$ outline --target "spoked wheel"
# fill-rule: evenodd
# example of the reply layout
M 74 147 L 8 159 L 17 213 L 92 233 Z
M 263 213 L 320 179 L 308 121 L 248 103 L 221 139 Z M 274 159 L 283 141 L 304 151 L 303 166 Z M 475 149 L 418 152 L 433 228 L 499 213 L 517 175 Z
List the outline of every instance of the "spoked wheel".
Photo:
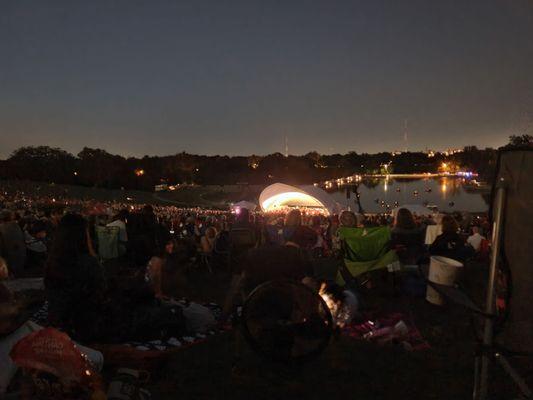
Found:
M 316 293 L 304 285 L 293 281 L 284 280 L 282 281 L 271 281 L 260 285 L 251 292 L 244 304 L 242 312 L 242 332 L 246 340 L 254 350 L 263 356 L 274 361 L 291 362 L 300 362 L 308 360 L 320 354 L 328 344 L 333 331 L 333 323 L 330 311 L 323 299 Z

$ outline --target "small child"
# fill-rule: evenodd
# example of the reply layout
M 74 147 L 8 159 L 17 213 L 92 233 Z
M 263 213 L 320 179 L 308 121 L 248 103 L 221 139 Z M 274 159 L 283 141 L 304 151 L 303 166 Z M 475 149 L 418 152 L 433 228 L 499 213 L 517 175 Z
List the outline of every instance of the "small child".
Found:
M 323 282 L 320 288 L 319 293 L 328 306 L 332 315 L 334 323 L 341 328 L 351 323 L 358 313 L 359 303 L 356 295 L 353 291 L 343 288 L 335 283 L 329 283 Z

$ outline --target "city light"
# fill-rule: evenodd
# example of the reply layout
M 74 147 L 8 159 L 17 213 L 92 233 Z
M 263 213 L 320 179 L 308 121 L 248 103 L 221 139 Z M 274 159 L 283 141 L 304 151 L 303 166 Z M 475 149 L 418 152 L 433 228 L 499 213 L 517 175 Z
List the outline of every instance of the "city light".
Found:
M 135 175 L 139 177 L 144 175 L 145 173 L 144 169 L 135 169 L 134 171 Z

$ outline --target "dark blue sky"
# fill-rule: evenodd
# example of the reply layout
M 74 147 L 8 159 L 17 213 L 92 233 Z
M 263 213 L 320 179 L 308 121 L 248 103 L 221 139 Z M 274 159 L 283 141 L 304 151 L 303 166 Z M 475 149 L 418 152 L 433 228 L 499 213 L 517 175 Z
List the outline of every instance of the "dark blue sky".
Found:
M 76 153 L 84 146 L 99 147 L 122 155 L 171 154 L 182 151 L 206 154 L 264 154 L 284 150 L 284 136 L 288 136 L 290 152 L 298 155 L 315 149 L 322 153 L 403 149 L 404 120 L 408 120 L 408 145 L 411 150 L 455 147 L 473 144 L 483 147 L 503 145 L 509 134 L 526 129 L 529 119 L 533 119 L 533 0 L 480 0 L 300 1 L 282 0 L 243 1 L 73 0 L 1 0 L 0 5 L 0 159 L 21 145 L 49 144 Z

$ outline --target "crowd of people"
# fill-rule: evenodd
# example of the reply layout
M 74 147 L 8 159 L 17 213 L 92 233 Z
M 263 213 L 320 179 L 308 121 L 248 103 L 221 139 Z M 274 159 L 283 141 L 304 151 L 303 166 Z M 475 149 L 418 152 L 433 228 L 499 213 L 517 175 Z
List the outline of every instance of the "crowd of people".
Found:
M 5 280 L 29 276 L 43 276 L 48 310 L 48 323 L 66 332 L 80 343 L 119 342 L 182 334 L 188 330 L 203 331 L 217 323 L 211 312 L 197 303 L 179 304 L 172 299 L 178 297 L 177 282 L 192 270 L 221 271 L 232 277 L 221 319 L 228 318 L 242 298 L 261 283 L 278 279 L 302 281 L 332 302 L 333 317 L 341 327 L 357 316 L 359 302 L 356 291 L 341 287 L 335 282 L 317 280 L 315 261 L 319 259 L 342 260 L 343 244 L 338 235 L 339 228 L 367 228 L 379 226 L 390 226 L 390 248 L 395 250 L 403 264 L 425 263 L 430 255 L 439 255 L 463 261 L 476 256 L 482 249 L 489 234 L 487 216 L 473 216 L 466 214 L 423 216 L 414 215 L 407 209 L 401 209 L 394 215 L 361 215 L 348 211 L 329 216 L 296 209 L 283 213 L 267 214 L 241 209 L 234 211 L 206 210 L 125 203 L 51 199 L 14 196 L 5 193 L 0 199 L 0 266 Z M 103 259 L 101 252 L 102 243 L 98 235 L 99 228 L 116 230 L 117 256 L 110 260 Z M 439 225 L 440 231 L 431 245 L 426 242 L 426 227 Z M 14 298 L 3 288 L 0 292 L 0 302 L 11 304 Z M 4 332 L 9 332 L 9 326 L 4 319 L 0 325 Z

